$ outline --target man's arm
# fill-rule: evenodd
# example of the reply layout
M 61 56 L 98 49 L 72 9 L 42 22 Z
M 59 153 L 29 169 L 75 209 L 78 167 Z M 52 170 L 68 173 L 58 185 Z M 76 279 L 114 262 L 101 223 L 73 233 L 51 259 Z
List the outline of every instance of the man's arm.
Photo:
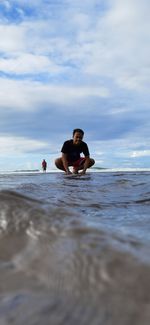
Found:
M 87 143 L 84 143 L 84 146 L 83 153 L 85 157 L 85 160 L 83 169 L 81 173 L 80 174 L 80 175 L 84 175 L 85 174 L 88 167 L 89 167 L 90 161 L 90 156 L 89 149 Z
M 66 173 L 67 174 L 71 174 L 71 170 L 70 172 L 68 164 L 67 155 L 64 153 L 62 153 L 62 160 L 64 169 Z
M 85 158 L 84 167 L 81 173 L 80 174 L 80 175 L 84 175 L 85 174 L 87 169 L 89 166 L 90 159 L 89 156 L 86 156 Z

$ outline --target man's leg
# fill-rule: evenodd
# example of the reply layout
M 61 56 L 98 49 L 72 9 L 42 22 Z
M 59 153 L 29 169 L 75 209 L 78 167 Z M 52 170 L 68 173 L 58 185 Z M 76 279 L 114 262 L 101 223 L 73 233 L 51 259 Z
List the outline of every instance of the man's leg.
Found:
M 73 167 L 73 173 L 78 174 L 79 169 L 80 170 L 83 170 L 84 168 L 85 158 L 81 158 L 76 162 L 75 163 Z M 88 167 L 86 168 L 88 168 L 92 167 L 95 163 L 94 159 L 90 158 L 89 159 Z
M 62 158 L 57 158 L 55 161 L 55 166 L 59 169 L 65 171 L 62 160 Z

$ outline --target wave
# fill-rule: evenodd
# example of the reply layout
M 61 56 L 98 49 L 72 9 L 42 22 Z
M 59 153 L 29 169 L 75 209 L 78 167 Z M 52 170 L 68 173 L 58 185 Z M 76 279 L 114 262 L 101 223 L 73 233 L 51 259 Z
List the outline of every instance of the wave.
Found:
M 113 173 L 124 172 L 150 172 L 150 168 L 114 168 L 96 167 L 92 167 L 92 168 L 88 170 L 88 174 L 93 173 L 110 173 L 115 172 Z M 42 173 L 43 175 L 43 170 L 41 169 L 20 169 L 16 170 L 2 170 L 0 171 L 0 175 L 9 174 L 31 174 Z M 53 173 L 57 173 L 61 174 L 64 172 L 62 172 L 57 169 L 47 169 L 45 174 Z
M 17 173 L 18 171 L 19 173 L 26 172 L 24 173 L 29 172 L 34 172 L 32 173 L 37 172 L 41 171 L 38 169 L 37 169 L 18 169 L 20 170 L 15 170 L 13 171 Z
M 150 170 L 150 168 L 138 168 L 130 167 L 126 168 L 128 167 L 124 168 L 126 167 L 114 168 L 106 168 L 96 167 L 92 167 L 90 171 L 105 172 L 149 172 Z
M 11 320 L 15 325 L 36 324 L 71 325 L 98 324 L 111 325 L 115 324 L 128 325 L 148 325 L 150 321 L 150 284 L 149 280 L 150 268 L 150 261 L 144 258 L 146 249 L 149 257 L 149 248 L 132 236 L 121 236 L 105 228 L 90 227 L 83 219 L 83 214 L 68 207 L 54 206 L 53 202 L 48 203 L 21 194 L 16 191 L 5 190 L 0 192 L 0 306 L 0 324 L 10 325 Z

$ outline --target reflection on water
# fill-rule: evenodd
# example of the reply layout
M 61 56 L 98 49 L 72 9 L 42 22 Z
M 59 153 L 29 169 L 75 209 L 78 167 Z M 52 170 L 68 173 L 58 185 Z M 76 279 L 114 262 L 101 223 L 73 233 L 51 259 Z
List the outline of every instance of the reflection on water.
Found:
M 5 190 L 0 191 L 0 321 L 1 325 L 13 324 L 17 325 L 24 324 L 34 325 L 61 324 L 97 324 L 114 325 L 119 324 L 146 325 L 150 324 L 150 276 L 149 233 L 150 229 L 149 216 L 150 193 L 149 188 L 149 174 L 134 174 L 130 173 L 118 174 L 93 174 L 81 179 L 66 178 L 63 174 L 29 176 L 9 176 L 5 180 Z

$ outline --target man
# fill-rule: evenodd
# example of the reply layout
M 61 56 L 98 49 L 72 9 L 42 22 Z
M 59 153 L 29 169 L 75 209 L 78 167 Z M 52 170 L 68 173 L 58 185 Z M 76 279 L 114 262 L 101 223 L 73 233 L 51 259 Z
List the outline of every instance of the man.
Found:
M 42 167 L 43 171 L 47 172 L 46 171 L 47 167 L 47 163 L 44 158 L 42 162 Z
M 65 141 L 61 149 L 62 155 L 61 157 L 56 159 L 55 162 L 56 167 L 61 170 L 65 171 L 66 174 L 72 174 L 72 173 L 69 168 L 71 165 L 73 168 L 73 173 L 78 174 L 78 171 L 81 170 L 80 175 L 84 175 L 86 172 L 87 168 L 89 168 L 94 165 L 95 162 L 94 159 L 90 158 L 89 150 L 87 144 L 83 141 L 84 131 L 80 129 L 74 129 L 73 132 L 73 139 Z M 84 155 L 84 157 L 79 156 L 82 152 Z

